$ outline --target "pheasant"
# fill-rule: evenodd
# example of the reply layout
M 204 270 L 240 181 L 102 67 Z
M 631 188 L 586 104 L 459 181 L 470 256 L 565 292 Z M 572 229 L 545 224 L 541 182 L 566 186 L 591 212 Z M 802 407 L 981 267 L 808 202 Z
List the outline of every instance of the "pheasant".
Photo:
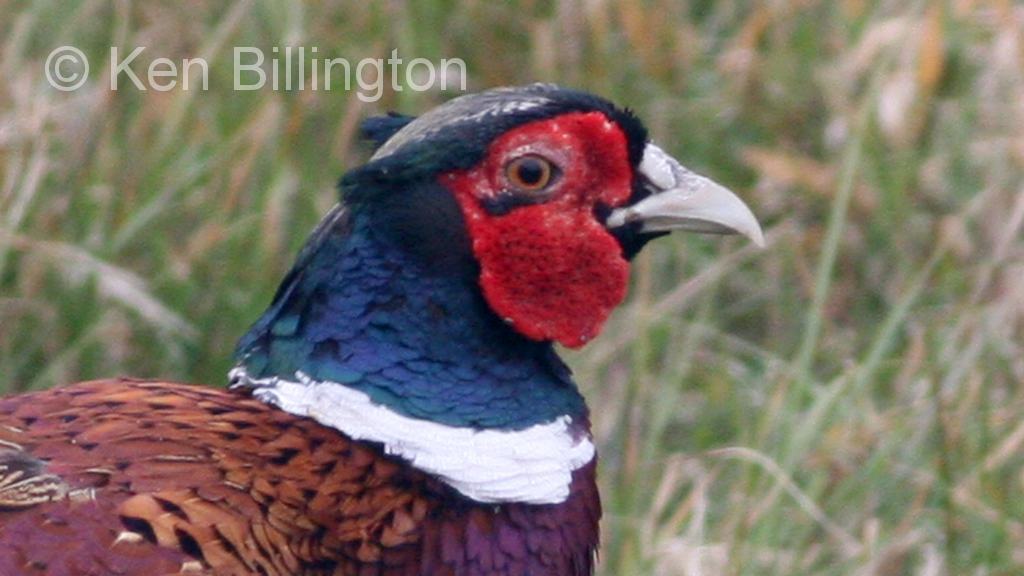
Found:
M 595 480 L 596 454 L 585 403 L 553 344 L 578 348 L 593 339 L 626 293 L 630 259 L 650 240 L 674 230 L 743 234 L 761 244 L 760 226 L 745 204 L 726 189 L 686 169 L 651 141 L 635 114 L 585 92 L 537 84 L 463 95 L 417 118 L 396 115 L 366 120 L 363 132 L 379 146 L 368 162 L 340 179 L 341 200 L 314 230 L 268 308 L 239 342 L 227 389 L 123 378 L 96 381 L 0 399 L 0 575 L 65 575 L 584 575 L 593 573 L 601 508 Z

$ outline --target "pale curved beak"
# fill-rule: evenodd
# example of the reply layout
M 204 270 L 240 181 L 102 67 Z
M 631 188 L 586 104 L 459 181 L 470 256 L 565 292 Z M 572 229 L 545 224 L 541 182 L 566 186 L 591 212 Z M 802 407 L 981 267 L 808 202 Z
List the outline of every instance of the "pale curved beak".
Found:
M 760 247 L 764 246 L 763 232 L 757 220 L 747 205 L 733 192 L 705 177 L 690 171 L 656 145 L 648 142 L 638 171 L 648 180 L 652 194 L 635 204 L 613 210 L 606 220 L 606 227 L 614 228 L 633 223 L 639 223 L 641 232 L 664 232 L 676 230 L 721 234 L 742 234 Z

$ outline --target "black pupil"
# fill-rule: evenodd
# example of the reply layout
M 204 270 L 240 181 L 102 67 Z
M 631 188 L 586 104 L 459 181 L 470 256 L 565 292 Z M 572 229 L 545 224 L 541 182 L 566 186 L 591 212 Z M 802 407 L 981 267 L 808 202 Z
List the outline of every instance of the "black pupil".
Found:
M 545 173 L 545 168 L 541 161 L 534 159 L 525 159 L 518 163 L 517 170 L 517 175 L 522 184 L 532 187 L 541 183 Z

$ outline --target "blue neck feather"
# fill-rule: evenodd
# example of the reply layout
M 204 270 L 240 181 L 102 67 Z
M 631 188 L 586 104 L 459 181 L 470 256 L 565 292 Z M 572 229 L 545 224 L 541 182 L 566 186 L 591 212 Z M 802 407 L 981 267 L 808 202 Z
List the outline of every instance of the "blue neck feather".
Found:
M 520 429 L 568 414 L 578 421 L 586 415 L 585 405 L 566 368 L 548 343 L 533 342 L 517 334 L 488 308 L 477 285 L 477 270 L 458 210 L 448 192 L 435 183 L 381 194 L 346 211 L 334 209 L 311 237 L 269 308 L 240 341 L 236 356 L 253 380 L 275 376 L 293 381 L 298 370 L 317 380 L 330 381 L 365 392 L 373 401 L 408 416 L 456 426 L 493 429 Z

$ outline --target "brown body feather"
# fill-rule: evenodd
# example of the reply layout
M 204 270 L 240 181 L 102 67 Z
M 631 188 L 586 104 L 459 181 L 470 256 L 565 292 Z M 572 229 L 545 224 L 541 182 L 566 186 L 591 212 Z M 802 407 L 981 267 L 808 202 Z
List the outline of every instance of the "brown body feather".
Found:
M 0 574 L 92 575 L 156 574 L 439 574 L 590 574 L 600 512 L 591 464 L 575 473 L 572 497 L 562 505 L 548 506 L 475 504 L 461 497 L 440 482 L 381 452 L 377 445 L 352 440 L 309 419 L 296 417 L 238 393 L 173 383 L 126 380 L 104 380 L 0 400 Z

